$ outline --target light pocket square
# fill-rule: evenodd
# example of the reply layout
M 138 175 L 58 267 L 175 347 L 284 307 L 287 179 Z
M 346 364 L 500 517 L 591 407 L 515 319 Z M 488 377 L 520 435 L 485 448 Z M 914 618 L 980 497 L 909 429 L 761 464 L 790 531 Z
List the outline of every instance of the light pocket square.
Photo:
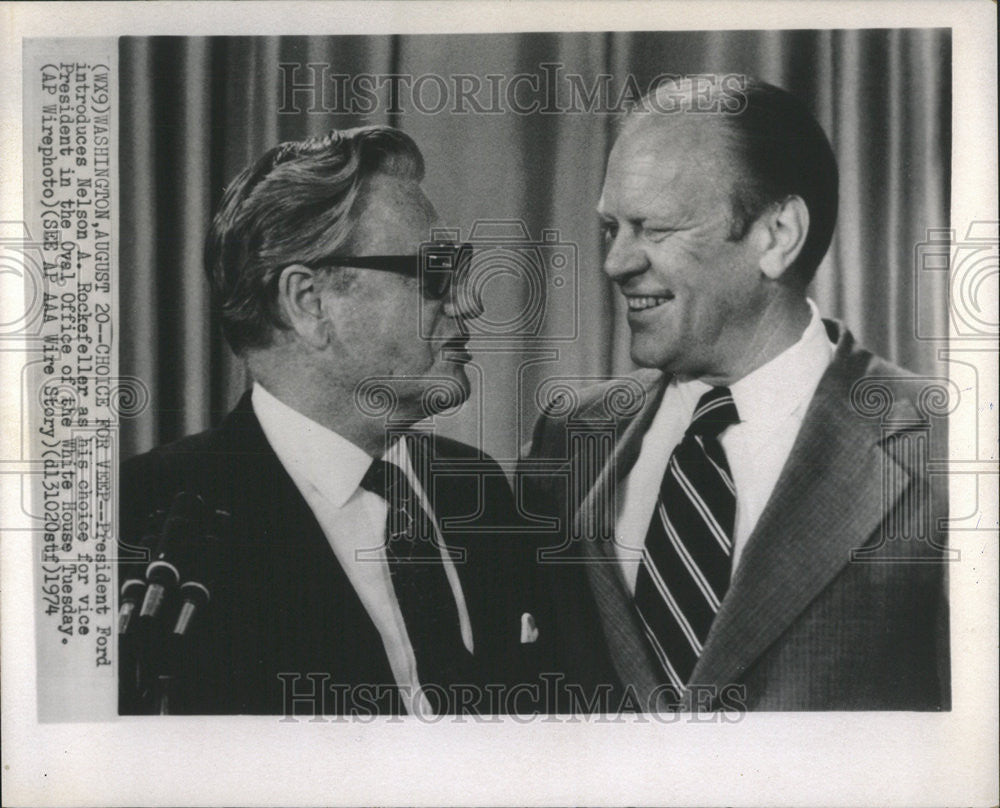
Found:
M 526 612 L 521 615 L 521 629 L 520 642 L 523 644 L 530 643 L 534 643 L 537 639 L 539 635 L 539 631 L 532 615 Z

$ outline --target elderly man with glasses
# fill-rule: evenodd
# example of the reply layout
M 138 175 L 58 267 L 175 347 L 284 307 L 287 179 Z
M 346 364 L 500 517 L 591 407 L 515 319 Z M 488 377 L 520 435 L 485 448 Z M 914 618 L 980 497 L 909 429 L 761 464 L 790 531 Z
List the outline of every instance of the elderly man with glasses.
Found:
M 464 402 L 470 393 L 463 321 L 482 312 L 462 281 L 468 248 L 432 239 L 438 215 L 421 188 L 424 160 L 411 138 L 389 127 L 369 126 L 275 147 L 242 172 L 227 189 L 206 243 L 206 267 L 227 340 L 249 369 L 254 385 L 219 427 L 131 459 L 122 466 L 122 588 L 120 706 L 122 713 L 395 714 L 497 713 L 515 709 L 507 695 L 535 675 L 540 630 L 532 609 L 532 555 L 509 524 L 517 512 L 501 469 L 481 452 L 413 425 Z

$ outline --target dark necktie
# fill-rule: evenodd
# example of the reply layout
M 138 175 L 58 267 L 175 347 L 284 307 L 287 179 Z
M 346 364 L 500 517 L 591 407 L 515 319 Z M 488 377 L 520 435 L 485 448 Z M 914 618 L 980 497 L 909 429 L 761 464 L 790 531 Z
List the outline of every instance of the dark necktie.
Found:
M 416 661 L 418 679 L 435 714 L 450 712 L 449 685 L 471 681 L 472 659 L 462 640 L 457 603 L 446 574 L 433 523 L 400 466 L 375 459 L 361 482 L 361 487 L 384 498 L 388 506 L 385 537 L 385 549 L 390 575 Z
M 648 639 L 669 681 L 680 693 L 691 676 L 716 614 L 728 588 L 731 571 L 736 499 L 731 473 L 718 437 L 725 428 L 740 421 L 729 388 L 713 388 L 700 399 L 689 427 L 669 459 L 647 535 L 637 579 L 634 601 Z

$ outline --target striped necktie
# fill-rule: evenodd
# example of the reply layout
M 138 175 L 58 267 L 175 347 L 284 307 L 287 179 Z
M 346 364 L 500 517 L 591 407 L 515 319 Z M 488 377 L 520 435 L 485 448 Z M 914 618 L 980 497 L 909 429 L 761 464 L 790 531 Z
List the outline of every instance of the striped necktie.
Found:
M 670 457 L 647 534 L 633 599 L 648 639 L 664 671 L 667 682 L 681 692 L 690 677 L 729 584 L 731 570 L 736 500 L 731 473 L 718 437 L 727 427 L 740 421 L 730 389 L 721 387 L 710 390 L 699 400 L 690 426 Z

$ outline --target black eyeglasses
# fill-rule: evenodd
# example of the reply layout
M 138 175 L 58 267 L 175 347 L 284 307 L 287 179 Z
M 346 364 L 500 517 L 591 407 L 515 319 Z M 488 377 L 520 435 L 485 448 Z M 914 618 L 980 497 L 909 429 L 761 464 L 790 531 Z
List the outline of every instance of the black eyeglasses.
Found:
M 393 273 L 420 279 L 421 291 L 427 299 L 440 300 L 447 294 L 451 284 L 468 271 L 473 254 L 473 248 L 470 244 L 432 243 L 421 244 L 419 253 L 415 255 L 326 256 L 309 262 L 311 267 L 353 267 Z

